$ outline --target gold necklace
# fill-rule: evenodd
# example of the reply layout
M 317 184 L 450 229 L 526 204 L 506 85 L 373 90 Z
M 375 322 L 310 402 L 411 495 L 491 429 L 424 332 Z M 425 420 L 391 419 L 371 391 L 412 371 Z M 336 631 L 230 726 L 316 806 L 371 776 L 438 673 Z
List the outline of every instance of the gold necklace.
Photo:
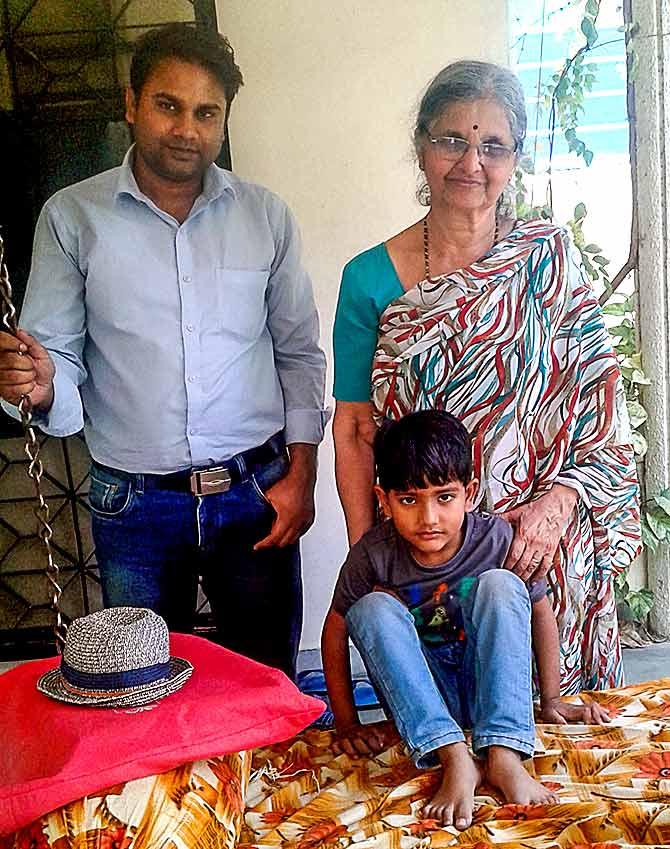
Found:
M 424 263 L 425 279 L 429 282 L 433 282 L 436 278 L 432 278 L 430 272 L 429 249 L 429 239 L 428 216 L 426 215 L 423 220 L 423 237 Z M 498 242 L 499 234 L 499 222 L 496 214 L 493 242 L 491 248 Z

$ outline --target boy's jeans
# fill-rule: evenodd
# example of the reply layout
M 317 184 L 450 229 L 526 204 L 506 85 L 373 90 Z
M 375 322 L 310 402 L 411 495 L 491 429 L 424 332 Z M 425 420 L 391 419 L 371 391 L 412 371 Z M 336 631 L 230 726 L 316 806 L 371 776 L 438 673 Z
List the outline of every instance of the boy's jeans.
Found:
M 144 489 L 141 473 L 131 481 L 93 464 L 89 497 L 92 515 L 92 529 L 100 572 L 105 606 L 146 606 L 163 616 L 171 630 L 191 632 L 196 604 L 198 574 L 203 575 L 203 587 L 211 606 L 217 629 L 216 642 L 264 663 L 281 669 L 294 679 L 302 621 L 302 584 L 299 545 L 253 552 L 252 546 L 269 532 L 275 513 L 262 494 L 287 473 L 288 461 L 284 455 L 254 470 L 252 475 L 225 492 L 196 498 L 189 493 Z
M 523 756 L 532 756 L 535 738 L 532 699 L 532 667 L 529 593 L 524 582 L 511 572 L 499 568 L 480 574 L 462 606 L 466 640 L 431 648 L 420 640 L 411 614 L 402 602 L 384 592 L 373 592 L 361 598 L 348 611 L 346 619 L 350 635 L 361 655 L 372 680 L 388 707 L 416 765 L 423 768 L 437 763 L 435 749 L 464 739 L 463 727 L 472 727 L 472 747 L 476 755 L 493 744 L 517 750 Z

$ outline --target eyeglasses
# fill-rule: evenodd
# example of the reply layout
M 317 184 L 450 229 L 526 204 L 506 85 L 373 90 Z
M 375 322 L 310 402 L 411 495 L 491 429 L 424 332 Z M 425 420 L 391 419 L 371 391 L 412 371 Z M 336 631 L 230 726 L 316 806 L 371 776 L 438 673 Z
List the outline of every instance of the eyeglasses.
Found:
M 474 147 L 477 151 L 480 161 L 490 164 L 504 164 L 516 153 L 517 145 L 511 146 L 490 142 L 475 144 L 459 137 L 444 136 L 434 137 L 429 135 L 428 137 L 435 150 L 443 159 L 454 161 L 462 159 L 470 148 Z

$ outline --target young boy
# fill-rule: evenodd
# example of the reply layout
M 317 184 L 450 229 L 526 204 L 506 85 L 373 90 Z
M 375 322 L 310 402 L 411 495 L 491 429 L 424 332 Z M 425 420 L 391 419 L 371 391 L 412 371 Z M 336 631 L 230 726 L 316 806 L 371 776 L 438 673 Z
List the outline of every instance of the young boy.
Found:
M 484 778 L 500 790 L 508 803 L 529 804 L 556 801 L 553 794 L 530 776 L 521 762 L 532 755 L 535 740 L 532 697 L 532 642 L 541 690 L 542 718 L 548 722 L 606 722 L 608 713 L 597 705 L 568 705 L 559 700 L 559 649 L 557 628 L 544 579 L 530 585 L 502 567 L 514 532 L 502 518 L 471 512 L 478 481 L 472 478 L 470 438 L 462 423 L 444 411 L 426 411 L 411 414 L 379 431 L 374 447 L 379 484 L 374 489 L 387 521 L 371 529 L 352 549 L 340 573 L 322 635 L 322 653 L 327 687 L 342 748 L 353 755 L 379 752 L 386 742 L 376 727 L 360 725 L 352 697 L 348 645 L 350 635 L 417 766 L 443 765 L 441 788 L 424 808 L 423 815 L 464 830 L 472 823 L 475 790 Z M 471 727 L 474 758 L 469 755 L 462 728 Z

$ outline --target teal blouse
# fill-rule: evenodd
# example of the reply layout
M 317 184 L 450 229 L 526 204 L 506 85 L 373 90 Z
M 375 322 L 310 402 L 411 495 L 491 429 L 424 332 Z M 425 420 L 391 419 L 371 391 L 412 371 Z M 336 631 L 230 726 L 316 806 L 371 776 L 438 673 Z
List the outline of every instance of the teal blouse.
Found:
M 340 289 L 333 333 L 334 359 L 334 395 L 337 400 L 354 402 L 369 401 L 372 363 L 376 348 L 379 320 L 382 313 L 391 302 L 402 295 L 404 291 L 384 244 L 382 243 L 356 256 L 344 267 Z

